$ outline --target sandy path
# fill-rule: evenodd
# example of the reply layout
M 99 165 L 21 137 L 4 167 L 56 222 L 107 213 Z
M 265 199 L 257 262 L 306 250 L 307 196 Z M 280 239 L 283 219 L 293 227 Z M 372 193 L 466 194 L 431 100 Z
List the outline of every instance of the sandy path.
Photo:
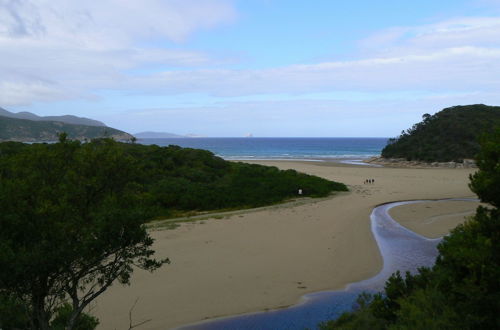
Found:
M 152 274 L 139 271 L 134 272 L 131 287 L 113 286 L 92 307 L 92 311 L 101 321 L 101 329 L 127 329 L 129 321 L 128 313 L 135 300 L 139 300 L 133 312 L 134 323 L 150 319 L 141 329 L 165 329 L 209 318 L 293 305 L 305 293 L 329 289 L 340 289 L 348 283 L 369 277 L 377 273 L 381 266 L 381 259 L 370 230 L 369 215 L 374 206 L 391 201 L 417 199 L 433 199 L 457 197 L 474 197 L 467 186 L 470 169 L 413 169 L 377 168 L 306 162 L 263 162 L 283 169 L 290 168 L 349 184 L 351 192 L 340 194 L 334 198 L 314 203 L 285 208 L 275 208 L 217 219 L 206 220 L 201 224 L 186 223 L 174 230 L 155 231 L 151 234 L 156 240 L 154 247 L 158 257 L 169 257 L 173 262 Z M 366 178 L 375 178 L 375 184 L 369 185 L 362 184 Z M 403 215 L 416 212 L 402 210 Z

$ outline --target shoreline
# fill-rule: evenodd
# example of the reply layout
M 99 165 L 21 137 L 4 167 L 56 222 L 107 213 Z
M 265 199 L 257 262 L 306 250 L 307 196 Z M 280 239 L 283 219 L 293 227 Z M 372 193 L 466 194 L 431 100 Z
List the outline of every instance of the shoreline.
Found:
M 133 274 L 131 287 L 115 285 L 98 300 L 91 311 L 100 318 L 103 329 L 125 327 L 128 323 L 128 314 L 132 302 L 139 297 L 133 316 L 134 322 L 152 319 L 145 327 L 149 329 L 173 328 L 211 318 L 242 314 L 294 305 L 305 293 L 339 289 L 350 283 L 368 278 L 378 273 L 382 265 L 381 257 L 370 229 L 369 216 L 374 206 L 392 201 L 416 199 L 437 199 L 459 197 L 474 197 L 467 187 L 469 169 L 421 169 L 370 167 L 325 162 L 259 161 L 259 163 L 286 169 L 290 168 L 348 184 L 351 192 L 330 199 L 309 204 L 233 215 L 227 218 L 206 220 L 203 224 L 185 223 L 175 230 L 153 231 L 152 235 L 156 240 L 154 246 L 158 258 L 170 257 L 173 263 L 152 274 L 137 271 Z M 375 185 L 363 185 L 364 178 L 375 178 Z

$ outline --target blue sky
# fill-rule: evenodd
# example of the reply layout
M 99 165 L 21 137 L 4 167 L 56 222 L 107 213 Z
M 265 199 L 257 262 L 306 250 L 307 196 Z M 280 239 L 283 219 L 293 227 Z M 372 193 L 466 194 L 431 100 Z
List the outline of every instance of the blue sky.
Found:
M 96 0 L 81 2 L 31 0 L 0 0 L 0 106 L 11 111 L 28 111 L 41 115 L 71 114 L 101 120 L 110 126 L 134 133 L 142 131 L 160 131 L 208 136 L 242 136 L 251 133 L 255 136 L 393 136 L 421 119 L 422 114 L 435 112 L 452 105 L 481 103 L 500 106 L 500 0 L 375 1 L 213 0 Z

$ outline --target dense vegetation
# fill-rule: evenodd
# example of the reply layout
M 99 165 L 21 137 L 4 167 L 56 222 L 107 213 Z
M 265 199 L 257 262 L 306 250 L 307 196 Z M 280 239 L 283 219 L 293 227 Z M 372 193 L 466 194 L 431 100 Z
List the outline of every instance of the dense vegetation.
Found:
M 67 132 L 69 139 L 81 139 L 79 140 L 107 137 L 114 138 L 118 140 L 127 140 L 133 137 L 122 131 L 113 128 L 100 126 L 77 125 L 56 121 L 40 121 L 12 118 L 0 116 L 0 141 L 16 141 L 29 142 L 52 141 L 57 141 L 59 132 Z
M 149 146 L 134 144 L 124 144 L 125 151 L 135 158 L 141 160 L 141 170 L 144 174 L 143 178 L 155 205 L 168 210 L 176 209 L 183 210 L 207 210 L 231 208 L 254 207 L 279 202 L 291 197 L 296 197 L 298 189 L 302 189 L 305 196 L 319 197 L 328 195 L 332 191 L 347 191 L 345 185 L 290 170 L 282 171 L 276 168 L 252 164 L 229 162 L 215 156 L 209 151 L 171 146 L 167 147 Z
M 500 195 L 498 191 L 500 184 L 500 130 L 497 130 L 482 141 L 478 161 L 479 171 L 471 177 L 471 188 L 483 202 L 491 204 L 494 208 L 479 207 L 474 217 L 456 228 L 438 245 L 439 255 L 433 268 L 423 268 L 415 275 L 408 274 L 404 277 L 399 273 L 393 274 L 386 283 L 384 292 L 373 296 L 365 294 L 358 298 L 358 310 L 353 313 L 345 313 L 337 320 L 322 324 L 321 329 L 500 329 Z
M 382 150 L 382 156 L 386 158 L 404 158 L 408 160 L 415 160 L 433 162 L 461 161 L 465 159 L 473 159 L 479 150 L 479 137 L 484 133 L 491 133 L 496 126 L 500 125 L 500 107 L 489 106 L 478 104 L 477 105 L 459 106 L 447 108 L 433 115 L 424 114 L 421 122 L 416 124 L 411 128 L 402 132 L 398 138 L 389 140 L 389 144 Z
M 152 271 L 169 261 L 153 259 L 152 240 L 143 225 L 148 219 L 171 214 L 175 210 L 208 210 L 224 208 L 257 206 L 277 202 L 296 195 L 300 187 L 306 196 L 326 196 L 333 190 L 347 190 L 344 185 L 290 170 L 282 171 L 272 167 L 226 162 L 207 151 L 181 148 L 176 146 L 164 147 L 119 143 L 109 139 L 100 139 L 85 143 L 67 140 L 67 136 L 62 134 L 59 143 L 30 145 L 17 142 L 0 142 L 0 253 L 0 329 L 93 329 L 99 321 L 82 313 L 85 307 L 114 282 L 129 283 L 133 265 Z
M 96 321 L 90 317 L 81 315 L 83 309 L 114 282 L 128 283 L 134 266 L 152 271 L 168 260 L 152 260 L 152 240 L 143 225 L 145 219 L 152 215 L 145 202 L 144 189 L 140 184 L 140 172 L 134 159 L 125 153 L 119 145 L 111 140 L 82 144 L 77 141 L 68 141 L 63 134 L 60 143 L 27 145 L 13 142 L 0 143 L 0 329 L 55 329 L 83 329 L 83 324 L 95 325 Z
M 210 151 L 175 146 L 161 147 L 154 145 L 149 146 L 137 144 L 114 142 L 110 140 L 97 140 L 86 144 L 76 144 L 80 148 L 113 146 L 132 159 L 138 170 L 138 180 L 143 187 L 145 201 L 158 216 L 169 216 L 175 211 L 200 211 L 238 208 L 255 207 L 280 202 L 288 198 L 296 197 L 298 189 L 302 189 L 304 196 L 317 197 L 327 196 L 331 191 L 347 191 L 346 185 L 290 170 L 281 171 L 277 168 L 252 164 L 229 162 L 215 156 Z M 57 145 L 45 144 L 26 145 L 19 142 L 0 143 L 0 157 L 5 158 L 17 156 L 21 154 L 36 152 L 42 154 L 57 147 Z

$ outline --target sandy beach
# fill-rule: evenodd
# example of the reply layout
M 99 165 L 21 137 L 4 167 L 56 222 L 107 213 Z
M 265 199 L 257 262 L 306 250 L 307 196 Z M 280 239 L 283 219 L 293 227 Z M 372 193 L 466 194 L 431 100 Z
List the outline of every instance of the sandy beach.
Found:
M 276 166 L 282 169 L 292 169 L 348 184 L 351 192 L 339 194 L 328 199 L 296 206 L 277 207 L 193 223 L 186 223 L 174 230 L 158 230 L 150 232 L 155 241 L 154 248 L 158 258 L 170 257 L 172 263 L 151 274 L 140 270 L 133 273 L 131 286 L 127 287 L 115 284 L 91 306 L 91 312 L 101 320 L 100 329 L 125 329 L 129 327 L 129 312 L 137 299 L 132 315 L 132 324 L 150 320 L 137 329 L 167 329 L 211 318 L 283 307 L 297 303 L 305 293 L 331 289 L 340 289 L 349 283 L 365 279 L 377 273 L 381 267 L 381 258 L 370 229 L 370 211 L 377 205 L 393 201 L 420 199 L 435 199 L 465 197 L 476 197 L 467 186 L 472 169 L 415 168 L 381 168 L 320 162 L 259 161 L 258 163 Z M 423 235 L 437 237 L 445 234 L 474 210 L 478 203 L 462 202 L 450 202 L 400 206 L 391 210 L 391 215 L 405 226 Z M 364 184 L 364 179 L 375 179 L 374 184 Z

